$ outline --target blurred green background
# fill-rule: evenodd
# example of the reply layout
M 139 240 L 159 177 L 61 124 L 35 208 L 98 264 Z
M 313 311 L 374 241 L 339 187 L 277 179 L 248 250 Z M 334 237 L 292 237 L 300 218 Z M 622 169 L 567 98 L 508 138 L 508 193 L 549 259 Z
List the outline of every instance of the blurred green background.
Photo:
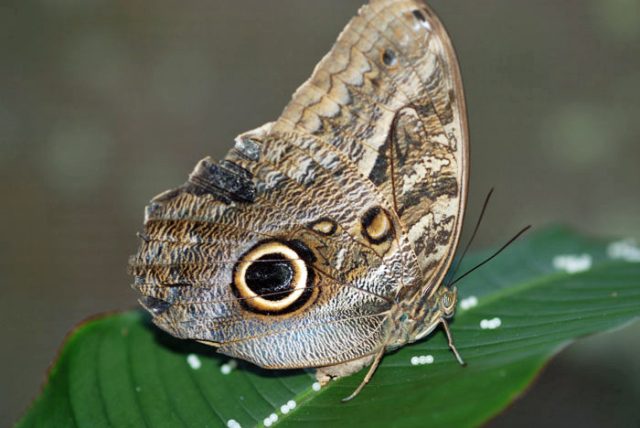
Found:
M 14 422 L 35 395 L 65 333 L 79 320 L 100 312 L 135 307 L 135 298 L 126 269 L 127 257 L 135 251 L 145 203 L 157 193 L 182 183 L 198 159 L 208 155 L 222 157 L 237 134 L 276 118 L 297 86 L 303 82 L 363 0 L 193 0 L 186 3 L 166 0 L 4 0 L 0 5 L 0 324 L 4 344 L 0 359 L 0 426 Z M 457 0 L 432 0 L 432 4 L 447 25 L 458 50 L 466 86 L 472 135 L 472 178 L 468 224 L 474 221 L 487 189 L 495 185 L 496 193 L 476 246 L 500 245 L 524 224 L 564 223 L 590 235 L 640 238 L 640 0 Z M 640 328 L 636 325 L 615 333 L 593 338 L 565 350 L 526 397 L 489 425 L 493 427 L 532 426 L 640 426 Z

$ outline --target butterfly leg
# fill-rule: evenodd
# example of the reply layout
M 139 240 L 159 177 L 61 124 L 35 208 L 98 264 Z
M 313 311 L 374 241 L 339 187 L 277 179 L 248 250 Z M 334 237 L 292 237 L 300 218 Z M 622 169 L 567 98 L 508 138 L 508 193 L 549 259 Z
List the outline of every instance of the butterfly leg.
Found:
M 357 396 L 371 379 L 376 370 L 380 363 L 385 352 L 383 347 L 376 356 L 371 365 L 364 379 L 353 393 L 347 397 L 341 400 L 343 402 L 347 402 L 351 400 Z
M 448 344 L 451 350 L 454 354 L 456 358 L 460 365 L 466 365 L 466 364 L 462 358 L 454 344 L 452 336 L 447 322 L 444 318 L 440 318 L 439 322 L 442 325 L 445 332 L 448 340 Z

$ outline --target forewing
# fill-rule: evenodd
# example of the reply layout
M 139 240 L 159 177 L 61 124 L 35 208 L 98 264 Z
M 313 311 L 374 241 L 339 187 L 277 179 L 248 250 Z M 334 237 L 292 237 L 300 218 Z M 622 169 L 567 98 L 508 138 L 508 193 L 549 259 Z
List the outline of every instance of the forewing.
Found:
M 392 205 L 416 254 L 425 285 L 430 289 L 439 283 L 453 257 L 461 227 L 467 189 L 468 165 L 468 141 L 465 104 L 459 68 L 451 42 L 442 24 L 424 2 L 413 0 L 374 0 L 349 23 L 328 55 L 319 63 L 310 79 L 300 87 L 274 127 L 278 131 L 294 131 L 314 136 L 343 153 Z

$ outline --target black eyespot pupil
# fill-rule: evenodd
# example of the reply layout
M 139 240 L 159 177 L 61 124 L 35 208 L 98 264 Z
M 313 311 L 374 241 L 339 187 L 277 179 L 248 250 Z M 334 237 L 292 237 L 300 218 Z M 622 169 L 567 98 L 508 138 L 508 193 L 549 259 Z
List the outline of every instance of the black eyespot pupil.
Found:
M 423 13 L 419 10 L 415 10 L 414 9 L 413 14 L 416 18 L 417 19 L 422 22 L 426 22 L 426 18 Z
M 386 49 L 383 54 L 382 58 L 385 65 L 390 66 L 394 65 L 396 62 L 396 57 L 395 53 L 391 50 L 390 49 Z
M 265 255 L 253 262 L 247 269 L 245 275 L 245 281 L 247 285 L 252 291 L 266 300 L 277 301 L 284 299 L 294 290 L 291 286 L 294 276 L 294 269 L 289 260 L 281 254 L 274 253 Z

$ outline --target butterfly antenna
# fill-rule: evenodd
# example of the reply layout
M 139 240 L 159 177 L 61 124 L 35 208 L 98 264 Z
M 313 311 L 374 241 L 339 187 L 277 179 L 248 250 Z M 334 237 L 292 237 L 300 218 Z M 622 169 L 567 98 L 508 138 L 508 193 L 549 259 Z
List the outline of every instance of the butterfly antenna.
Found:
M 533 226 L 528 225 L 519 232 L 491 256 L 468 271 L 458 278 L 452 281 L 448 286 L 452 286 L 476 270 L 483 266 L 496 257 L 503 251 L 512 244 L 518 239 Z
M 471 237 L 464 249 L 460 258 L 456 262 L 451 271 L 450 279 L 451 278 L 455 277 L 461 263 L 469 249 L 475 238 L 484 217 L 487 208 L 495 188 L 491 188 L 486 197 L 480 214 Z M 447 285 L 447 287 L 453 285 L 453 282 Z

